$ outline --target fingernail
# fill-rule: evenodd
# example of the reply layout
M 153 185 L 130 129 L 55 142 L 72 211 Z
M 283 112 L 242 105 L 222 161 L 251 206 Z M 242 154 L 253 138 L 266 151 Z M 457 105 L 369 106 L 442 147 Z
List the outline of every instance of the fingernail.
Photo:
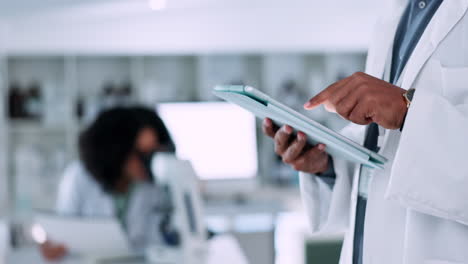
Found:
M 306 139 L 305 133 L 304 135 L 302 132 L 299 132 L 298 135 L 298 139 L 302 141 Z
M 318 148 L 320 151 L 324 151 L 325 149 L 325 145 L 324 144 L 320 144 L 319 143 Z
M 304 108 L 307 109 L 311 107 L 313 105 L 309 102 L 308 102 L 304 104 Z
M 265 119 L 264 122 L 265 125 L 269 127 L 271 126 L 271 120 L 267 119 Z
M 286 134 L 291 134 L 292 132 L 292 128 L 288 126 L 284 126 L 284 132 L 288 133 Z

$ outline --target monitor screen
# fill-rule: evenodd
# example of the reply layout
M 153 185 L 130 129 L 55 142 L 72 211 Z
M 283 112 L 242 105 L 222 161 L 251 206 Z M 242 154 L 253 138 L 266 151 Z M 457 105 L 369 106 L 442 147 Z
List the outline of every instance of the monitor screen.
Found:
M 256 177 L 258 166 L 255 117 L 250 113 L 237 106 L 222 102 L 198 102 L 196 103 L 166 103 L 157 105 L 157 111 L 167 126 L 176 146 L 178 158 L 190 161 L 199 177 L 204 180 L 241 179 Z

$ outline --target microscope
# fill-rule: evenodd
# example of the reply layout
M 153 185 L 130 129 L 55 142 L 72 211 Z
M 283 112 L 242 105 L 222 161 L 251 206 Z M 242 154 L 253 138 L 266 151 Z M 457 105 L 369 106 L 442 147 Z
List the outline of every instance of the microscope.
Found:
M 153 176 L 155 184 L 162 186 L 166 193 L 170 202 L 170 206 L 161 224 L 161 233 L 167 243 L 149 246 L 145 252 L 147 260 L 151 263 L 178 264 L 203 264 L 206 258 L 207 238 L 208 240 L 203 211 L 203 204 L 198 184 L 198 180 L 194 170 L 189 161 L 179 160 L 174 154 L 164 153 L 157 153 L 152 158 L 150 162 L 151 173 Z

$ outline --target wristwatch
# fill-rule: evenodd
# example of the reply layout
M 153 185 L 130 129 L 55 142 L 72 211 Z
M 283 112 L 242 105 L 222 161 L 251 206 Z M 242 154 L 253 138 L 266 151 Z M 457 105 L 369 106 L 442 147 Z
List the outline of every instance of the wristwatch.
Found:
M 405 99 L 407 106 L 408 109 L 410 107 L 415 91 L 415 90 L 416 89 L 412 88 L 408 90 L 403 94 L 404 101 Z

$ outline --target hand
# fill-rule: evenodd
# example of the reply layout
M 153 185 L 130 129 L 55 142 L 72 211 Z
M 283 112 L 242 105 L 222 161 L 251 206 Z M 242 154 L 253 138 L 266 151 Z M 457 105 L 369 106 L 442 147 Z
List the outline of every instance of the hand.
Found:
M 54 244 L 53 242 L 47 241 L 39 245 L 41 253 L 44 258 L 49 261 L 54 261 L 62 259 L 67 253 L 67 250 L 65 246 L 61 244 Z
M 303 107 L 310 110 L 322 104 L 323 104 L 328 111 L 335 112 L 346 119 L 357 124 L 366 125 L 374 122 L 383 127 L 389 129 L 397 129 L 401 128 L 407 108 L 403 95 L 406 90 L 371 76 L 364 73 L 358 72 L 349 77 L 335 83 L 330 86 L 308 101 Z
M 272 120 L 266 118 L 263 123 L 263 132 L 270 137 L 274 139 L 275 143 L 275 153 L 282 157 L 283 162 L 292 166 L 295 170 L 315 174 L 325 172 L 328 167 L 328 155 L 325 151 L 325 144 L 319 144 L 313 147 L 307 144 L 307 136 L 302 132 L 298 132 L 296 136 L 292 138 L 293 128 L 287 125 L 280 128 L 273 124 Z

